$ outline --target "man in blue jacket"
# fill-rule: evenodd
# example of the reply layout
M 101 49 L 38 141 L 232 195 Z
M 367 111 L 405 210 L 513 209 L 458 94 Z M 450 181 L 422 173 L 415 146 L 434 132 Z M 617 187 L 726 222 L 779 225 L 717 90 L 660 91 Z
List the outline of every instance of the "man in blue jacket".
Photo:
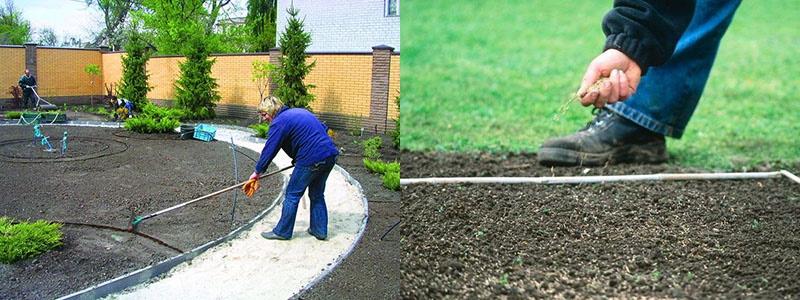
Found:
M 277 98 L 271 96 L 264 99 L 259 106 L 259 113 L 263 121 L 271 122 L 265 145 L 250 180 L 243 188 L 249 198 L 258 188 L 257 177 L 265 171 L 281 148 L 292 159 L 295 166 L 287 186 L 280 220 L 272 231 L 263 232 L 262 236 L 267 239 L 282 240 L 287 240 L 292 237 L 299 201 L 307 188 L 309 192 L 310 204 L 310 227 L 307 232 L 319 240 L 325 240 L 327 236 L 327 210 L 324 195 L 326 181 L 335 164 L 339 153 L 333 141 L 327 134 L 327 127 L 323 124 L 311 113 L 307 110 L 298 108 L 288 108 Z

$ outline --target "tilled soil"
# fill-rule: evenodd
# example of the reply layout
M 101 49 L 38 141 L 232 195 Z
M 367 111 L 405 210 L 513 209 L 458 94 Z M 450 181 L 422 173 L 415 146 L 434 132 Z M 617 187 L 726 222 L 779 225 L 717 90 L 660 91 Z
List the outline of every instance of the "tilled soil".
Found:
M 707 181 L 544 186 L 539 185 L 416 185 L 403 188 L 403 208 L 401 289 L 403 298 L 579 298 L 602 297 L 627 298 L 797 298 L 800 293 L 800 185 L 786 179 Z M 621 174 L 690 171 L 672 166 L 619 166 L 595 169 L 575 168 L 548 168 L 537 166 L 533 155 L 513 155 L 497 158 L 482 154 L 430 154 L 409 152 L 402 154 L 403 178 L 443 176 L 527 176 Z
M 40 155 L 41 147 L 13 143 L 4 148 L 2 141 L 32 138 L 32 129 L 28 126 L 2 126 L 0 133 L 0 192 L 0 215 L 20 220 L 43 220 L 100 224 L 128 228 L 132 210 L 138 215 L 145 215 L 212 192 L 234 184 L 232 154 L 228 143 L 176 139 L 177 135 L 139 135 L 112 129 L 59 126 L 44 126 L 45 134 L 56 136 L 67 130 L 74 141 L 74 157 L 60 158 Z M 133 234 L 81 226 L 64 225 L 64 246 L 35 258 L 0 267 L 0 299 L 38 299 L 59 297 L 152 264 L 178 254 L 174 250 Z M 175 210 L 145 221 L 139 225 L 139 231 L 157 237 L 170 245 L 186 251 L 226 234 L 253 217 L 275 199 L 282 186 L 282 179 L 276 176 L 262 180 L 262 188 L 254 199 L 247 199 L 239 192 L 235 222 L 231 224 L 232 192 Z M 98 141 L 103 143 L 119 142 L 127 148 L 96 158 L 79 155 L 94 152 L 89 146 Z M 243 180 L 251 173 L 255 163 L 238 153 L 239 176 Z M 244 148 L 239 150 L 256 160 L 257 154 Z M 7 157 L 26 158 L 26 162 L 14 162 Z
M 341 133 L 334 138 L 342 153 L 336 163 L 342 167 L 361 184 L 369 203 L 369 218 L 365 233 L 361 241 L 347 258 L 325 278 L 311 289 L 302 294 L 297 298 L 306 299 L 397 299 L 400 294 L 400 232 L 398 226 L 389 231 L 391 227 L 401 220 L 400 207 L 400 192 L 389 190 L 383 187 L 380 175 L 370 173 L 364 166 L 362 160 L 362 147 L 354 143 L 369 137 L 354 137 Z M 392 148 L 389 137 L 383 136 L 384 143 L 381 150 L 383 160 L 391 161 L 399 158 L 399 153 Z

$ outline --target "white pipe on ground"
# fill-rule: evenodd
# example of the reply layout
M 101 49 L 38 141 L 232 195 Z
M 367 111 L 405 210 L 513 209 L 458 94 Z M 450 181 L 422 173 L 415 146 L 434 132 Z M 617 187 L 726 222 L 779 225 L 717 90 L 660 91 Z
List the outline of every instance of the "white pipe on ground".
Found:
M 797 176 L 790 172 L 786 170 L 780 170 L 780 173 L 786 177 L 794 181 L 799 184 L 800 184 L 800 177 Z
M 400 180 L 400 185 L 421 184 L 438 184 L 469 183 L 482 184 L 480 183 L 501 184 L 574 184 L 619 182 L 634 181 L 664 181 L 687 180 L 722 180 L 745 179 L 755 179 L 776 178 L 784 176 L 800 184 L 800 178 L 785 170 L 772 172 L 749 172 L 727 173 L 673 173 L 637 175 L 586 176 L 544 177 L 445 177 L 423 178 L 405 178 Z

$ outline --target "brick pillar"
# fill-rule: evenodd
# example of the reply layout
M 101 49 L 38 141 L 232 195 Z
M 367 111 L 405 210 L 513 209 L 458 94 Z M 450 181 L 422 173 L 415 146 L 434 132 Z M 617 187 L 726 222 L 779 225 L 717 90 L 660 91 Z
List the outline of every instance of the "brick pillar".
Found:
M 372 48 L 373 49 L 371 89 L 370 114 L 367 123 L 366 129 L 378 133 L 385 133 L 387 129 L 388 115 L 389 80 L 390 70 L 391 54 L 394 48 L 386 45 L 380 45 Z
M 277 47 L 269 49 L 269 63 L 275 66 L 280 66 L 280 58 L 282 55 L 280 48 Z M 268 95 L 274 95 L 274 93 L 277 88 L 277 84 L 271 81 L 269 85 L 268 91 Z M 259 99 L 259 103 L 261 99 Z
M 25 49 L 25 65 L 26 69 L 30 70 L 31 74 L 37 77 L 38 82 L 37 69 L 36 71 L 37 65 L 37 55 L 36 57 L 37 43 L 24 43 Z

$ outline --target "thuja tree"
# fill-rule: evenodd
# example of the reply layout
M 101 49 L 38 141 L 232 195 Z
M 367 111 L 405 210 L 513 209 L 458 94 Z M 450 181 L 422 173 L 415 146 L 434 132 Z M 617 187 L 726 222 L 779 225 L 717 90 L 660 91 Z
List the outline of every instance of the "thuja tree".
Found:
M 180 64 L 181 76 L 175 83 L 176 93 L 176 105 L 181 108 L 185 109 L 188 113 L 191 119 L 206 119 L 215 117 L 214 108 L 216 104 L 221 98 L 217 90 L 218 85 L 213 77 L 211 77 L 211 68 L 215 61 L 209 58 L 209 53 L 203 39 L 198 37 L 192 40 L 192 46 L 186 55 L 186 60 Z
M 128 31 L 128 39 L 124 48 L 126 52 L 122 59 L 123 71 L 123 75 L 118 89 L 118 93 L 121 97 L 133 102 L 135 108 L 139 109 L 145 105 L 148 101 L 146 97 L 148 92 L 152 89 L 147 83 L 149 76 L 146 71 L 146 65 L 151 55 L 146 43 L 141 33 L 135 28 Z
M 304 25 L 302 21 L 297 18 L 299 10 L 291 8 L 287 11 L 290 16 L 285 32 L 281 35 L 280 42 L 280 47 L 283 54 L 280 59 L 280 63 L 273 78 L 278 86 L 274 95 L 283 100 L 287 106 L 292 107 L 309 108 L 309 104 L 315 97 L 308 91 L 315 86 L 302 82 L 315 65 L 315 62 L 307 64 L 306 59 L 310 56 L 306 54 L 306 50 L 311 43 L 311 39 L 310 34 L 304 31 Z

